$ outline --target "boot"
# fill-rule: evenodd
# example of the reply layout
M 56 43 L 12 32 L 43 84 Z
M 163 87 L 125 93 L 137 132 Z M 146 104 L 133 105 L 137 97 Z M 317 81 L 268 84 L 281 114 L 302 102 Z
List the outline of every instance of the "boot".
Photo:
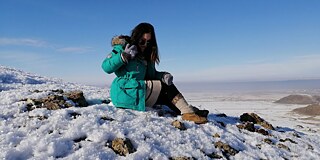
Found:
M 196 107 L 192 106 L 195 113 L 196 114 L 202 117 L 207 117 L 209 113 L 209 111 L 207 110 L 200 110 Z
M 196 123 L 197 124 L 203 124 L 208 122 L 208 121 L 206 117 L 202 117 L 194 113 L 186 113 L 182 115 L 182 119 L 185 120 L 192 121 Z

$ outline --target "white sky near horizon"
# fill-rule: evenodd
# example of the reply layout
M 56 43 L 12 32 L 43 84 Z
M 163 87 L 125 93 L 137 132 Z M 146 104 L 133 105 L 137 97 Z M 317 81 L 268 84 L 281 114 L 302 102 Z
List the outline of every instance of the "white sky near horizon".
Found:
M 85 1 L 62 1 L 36 0 L 30 1 L 14 0 L 8 1 L 0 0 L 0 65 L 3 65 L 46 76 L 60 78 L 67 81 L 100 85 L 113 81 L 114 75 L 107 75 L 101 68 L 101 62 L 111 50 L 110 41 L 113 36 L 121 34 L 130 34 L 131 30 L 140 22 L 148 22 L 154 25 L 160 52 L 161 64 L 156 68 L 160 71 L 167 71 L 172 73 L 175 81 L 184 82 L 205 81 L 222 82 L 315 79 L 320 79 L 320 2 L 315 0 L 305 1 L 294 0 L 246 1 L 215 1 L 205 0 L 200 3 L 191 0 L 163 1 L 97 1 L 93 2 Z

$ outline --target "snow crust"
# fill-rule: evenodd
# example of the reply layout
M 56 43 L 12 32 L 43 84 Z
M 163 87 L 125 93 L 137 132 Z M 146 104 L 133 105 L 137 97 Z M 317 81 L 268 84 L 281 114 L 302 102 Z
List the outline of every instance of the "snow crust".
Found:
M 100 88 L 72 83 L 66 83 L 61 80 L 43 77 L 6 67 L 0 65 L 0 159 L 14 160 L 19 159 L 115 159 L 168 159 L 172 157 L 193 157 L 197 159 L 210 159 L 207 155 L 214 153 L 222 155 L 221 150 L 214 147 L 214 142 L 221 141 L 240 151 L 234 156 L 230 156 L 228 159 L 320 159 L 320 147 L 319 124 L 316 117 L 311 121 L 306 120 L 307 117 L 303 117 L 290 113 L 291 109 L 299 107 L 302 105 L 292 105 L 274 104 L 273 101 L 281 96 L 281 94 L 275 95 L 252 94 L 242 95 L 225 95 L 198 93 L 183 93 L 190 103 L 210 110 L 208 118 L 210 122 L 202 125 L 197 125 L 191 122 L 181 120 L 180 116 L 176 117 L 166 116 L 160 117 L 155 110 L 150 109 L 146 112 L 141 112 L 116 108 L 111 104 L 104 104 L 100 101 L 109 98 L 109 88 Z M 51 90 L 62 89 L 66 91 L 82 90 L 90 106 L 82 108 L 78 107 L 56 110 L 50 110 L 39 108 L 29 112 L 25 111 L 26 102 L 20 100 L 26 98 L 39 98 L 47 96 Z M 239 116 L 245 112 L 254 112 L 278 128 L 274 131 L 270 131 L 272 136 L 266 136 L 253 132 L 238 129 L 235 125 L 240 123 Z M 129 138 L 136 149 L 134 153 L 124 156 L 117 155 L 108 145 L 116 137 Z M 170 124 L 177 119 L 181 121 L 186 125 L 187 130 L 181 131 Z M 289 147 L 291 151 L 262 142 L 266 137 L 276 144 L 281 143 Z M 283 142 L 278 141 L 287 138 L 291 139 L 297 143 L 287 141 Z M 75 112 L 81 114 L 75 118 L 69 115 Z M 217 113 L 225 113 L 228 117 L 218 117 Z M 108 117 L 114 119 L 113 121 L 105 120 L 100 117 Z M 215 133 L 220 134 L 220 138 L 214 137 Z M 221 126 L 218 121 L 223 122 L 226 126 Z M 78 142 L 74 141 L 81 138 L 85 139 Z M 42 120 L 38 117 L 48 117 Z M 42 92 L 33 92 L 37 90 Z

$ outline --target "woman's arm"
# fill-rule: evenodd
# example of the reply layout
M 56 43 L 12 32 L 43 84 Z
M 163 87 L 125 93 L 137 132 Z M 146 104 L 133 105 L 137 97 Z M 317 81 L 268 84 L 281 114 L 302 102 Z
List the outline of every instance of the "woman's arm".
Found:
M 121 45 L 115 45 L 111 53 L 109 54 L 107 58 L 105 58 L 102 64 L 102 67 L 105 72 L 109 74 L 113 73 L 114 72 L 120 68 L 121 66 L 125 64 L 122 59 L 121 54 L 123 51 L 123 49 Z

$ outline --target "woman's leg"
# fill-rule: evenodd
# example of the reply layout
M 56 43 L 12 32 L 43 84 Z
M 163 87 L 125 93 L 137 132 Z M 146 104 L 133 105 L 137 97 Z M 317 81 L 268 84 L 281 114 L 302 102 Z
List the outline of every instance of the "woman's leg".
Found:
M 182 114 L 181 113 L 181 112 L 172 102 L 172 98 L 173 100 L 172 94 L 178 94 L 177 91 L 178 90 L 173 90 L 172 92 L 168 93 L 168 90 L 163 88 L 161 88 L 160 94 L 156 102 L 156 104 L 162 105 L 166 105 L 167 106 L 178 115 Z
M 178 114 L 182 114 L 182 119 L 189 120 L 193 121 L 197 123 L 206 123 L 207 121 L 206 116 L 203 116 L 195 113 L 194 108 L 193 106 L 189 105 L 183 96 L 178 90 L 174 84 L 173 84 L 169 86 L 162 82 L 161 83 L 161 89 L 160 94 L 156 102 L 156 104 L 160 104 L 167 105 L 167 106 Z M 199 111 L 198 109 L 197 113 Z

